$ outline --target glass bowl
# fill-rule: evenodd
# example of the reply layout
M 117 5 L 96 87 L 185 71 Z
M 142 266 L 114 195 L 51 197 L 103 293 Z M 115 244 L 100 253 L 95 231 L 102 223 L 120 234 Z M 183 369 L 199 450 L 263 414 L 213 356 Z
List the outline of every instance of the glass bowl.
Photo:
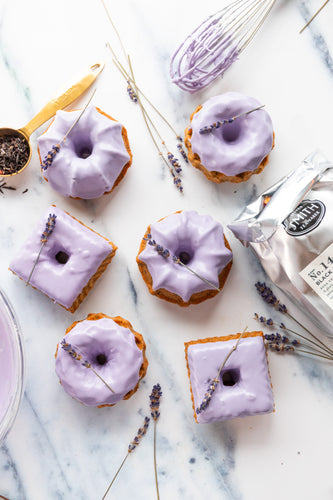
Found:
M 15 419 L 19 406 L 23 391 L 24 369 L 24 360 L 21 333 L 20 328 L 13 309 L 4 293 L 0 290 L 0 442 L 4 439 L 11 428 Z

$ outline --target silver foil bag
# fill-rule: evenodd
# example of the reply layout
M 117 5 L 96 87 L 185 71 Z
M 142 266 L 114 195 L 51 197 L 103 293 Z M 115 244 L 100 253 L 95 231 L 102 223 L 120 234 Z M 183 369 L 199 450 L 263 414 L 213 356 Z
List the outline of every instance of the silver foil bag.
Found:
M 306 158 L 298 168 L 282 179 L 247 206 L 229 228 L 245 247 L 250 247 L 258 258 L 269 277 L 295 303 L 310 316 L 313 321 L 333 337 L 333 165 L 319 152 L 314 152 Z

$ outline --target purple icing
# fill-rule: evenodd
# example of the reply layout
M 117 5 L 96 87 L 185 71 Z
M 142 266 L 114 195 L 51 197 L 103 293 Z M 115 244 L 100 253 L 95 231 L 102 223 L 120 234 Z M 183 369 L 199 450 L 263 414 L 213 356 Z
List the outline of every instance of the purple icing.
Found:
M 30 281 L 30 284 L 43 292 L 56 302 L 69 309 L 90 279 L 96 272 L 103 261 L 113 250 L 112 243 L 108 241 L 57 207 L 50 206 L 45 213 L 10 264 L 10 269 L 25 281 L 27 281 L 41 246 L 41 236 L 50 213 L 56 215 L 56 224 L 54 229 L 43 249 Z M 60 251 L 69 257 L 65 264 L 60 263 L 56 257 Z
M 61 146 L 50 167 L 43 173 L 53 189 L 67 197 L 77 197 L 85 199 L 97 198 L 111 190 L 122 169 L 130 159 L 122 137 L 122 124 L 107 117 L 98 111 L 96 107 L 89 105 L 80 119 Z M 58 111 L 54 120 L 49 128 L 38 140 L 39 151 L 42 160 L 55 144 L 60 142 L 81 112 L 81 110 L 69 112 L 65 111 Z
M 157 243 L 169 250 L 171 255 L 179 256 L 180 252 L 185 252 L 191 257 L 187 265 L 197 273 L 218 287 L 219 283 L 219 275 L 232 258 L 232 252 L 224 246 L 223 226 L 208 215 L 200 215 L 194 211 L 184 211 L 171 215 L 151 225 L 150 233 Z M 194 293 L 212 288 L 181 265 L 174 263 L 172 259 L 163 257 L 156 252 L 155 248 L 147 244 L 145 248 L 139 255 L 139 260 L 146 263 L 153 282 L 153 291 L 163 288 L 180 296 L 186 303 Z
M 231 123 L 227 123 L 210 133 L 200 134 L 200 129 L 222 120 L 229 119 L 237 115 L 255 108 L 262 104 L 256 99 L 235 92 L 230 92 L 213 97 L 204 103 L 201 109 L 195 113 L 191 122 L 192 131 L 191 144 L 193 153 L 198 153 L 201 163 L 207 170 L 220 172 L 228 176 L 233 176 L 243 172 L 255 170 L 270 152 L 273 145 L 273 127 L 271 119 L 267 112 L 262 109 L 238 118 Z
M 274 404 L 270 378 L 267 363 L 265 346 L 261 336 L 242 338 L 236 350 L 231 355 L 221 373 L 221 378 L 225 372 L 231 372 L 232 377 L 235 382 L 234 385 L 224 385 L 221 379 L 207 408 L 196 416 L 199 423 L 207 423 L 226 420 L 231 418 L 263 414 L 273 412 Z M 199 407 L 203 400 L 211 379 L 215 378 L 220 367 L 237 340 L 232 340 L 200 343 L 188 345 L 188 363 L 190 371 L 190 380 L 194 401 L 195 408 Z
M 114 404 L 121 400 L 128 392 L 134 389 L 139 380 L 139 373 L 143 360 L 142 351 L 137 347 L 133 333 L 127 328 L 120 326 L 110 318 L 102 318 L 97 320 L 85 320 L 78 323 L 64 338 L 69 343 L 83 356 L 83 360 L 89 361 L 93 367 L 115 392 L 111 392 L 92 370 L 83 366 L 80 361 L 73 359 L 59 344 L 56 360 L 56 372 L 66 393 L 88 406 L 97 406 L 107 404 Z M 105 364 L 100 365 L 96 359 L 99 354 L 104 354 L 106 358 Z

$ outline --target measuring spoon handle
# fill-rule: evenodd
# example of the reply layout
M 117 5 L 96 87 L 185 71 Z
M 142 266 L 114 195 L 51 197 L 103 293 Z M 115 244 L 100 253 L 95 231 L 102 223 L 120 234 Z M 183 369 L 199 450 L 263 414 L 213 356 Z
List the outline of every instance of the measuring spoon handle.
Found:
M 104 68 L 104 63 L 98 63 L 91 66 L 87 75 L 86 75 L 78 82 L 72 86 L 60 96 L 52 100 L 26 125 L 19 130 L 22 132 L 28 137 L 39 127 L 48 120 L 55 115 L 56 112 L 66 107 L 79 97 L 83 92 L 89 88 Z

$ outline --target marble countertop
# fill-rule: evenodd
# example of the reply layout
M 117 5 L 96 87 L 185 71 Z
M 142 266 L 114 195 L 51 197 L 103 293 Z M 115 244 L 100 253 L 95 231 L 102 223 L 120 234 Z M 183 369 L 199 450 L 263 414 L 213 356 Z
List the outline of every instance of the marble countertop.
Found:
M 22 127 L 51 99 L 67 87 L 92 64 L 104 59 L 106 67 L 96 82 L 93 103 L 126 125 L 134 160 L 125 178 L 112 194 L 93 201 L 65 199 L 52 190 L 40 173 L 36 142 L 46 124 L 31 136 L 33 157 L 25 172 L 6 182 L 17 189 L 0 196 L 2 219 L 0 227 L 0 265 L 1 287 L 12 301 L 23 331 L 26 368 L 25 392 L 14 426 L 0 449 L 0 494 L 12 500 L 100 499 L 149 408 L 148 398 L 153 384 L 159 382 L 164 390 L 157 430 L 157 459 L 161 499 L 169 499 L 254 500 L 328 500 L 333 498 L 331 452 L 333 444 L 333 368 L 327 363 L 299 356 L 268 354 L 276 407 L 273 414 L 204 425 L 194 423 L 184 353 L 184 341 L 229 334 L 258 327 L 252 313 L 270 314 L 268 307 L 261 301 L 253 286 L 256 281 L 266 277 L 252 254 L 227 232 L 234 254 L 234 264 L 224 290 L 214 299 L 183 309 L 150 295 L 135 262 L 141 237 L 150 223 L 177 210 L 192 209 L 211 215 L 226 227 L 255 196 L 293 169 L 313 150 L 319 147 L 332 161 L 333 71 L 333 7 L 330 3 L 302 35 L 297 32 L 320 5 L 322 0 L 278 1 L 263 27 L 225 77 L 197 94 L 184 93 L 169 81 L 169 60 L 181 41 L 210 14 L 222 7 L 220 1 L 202 2 L 108 1 L 113 18 L 131 57 L 138 84 L 167 116 L 178 132 L 183 133 L 193 110 L 209 97 L 234 89 L 262 100 L 273 119 L 277 143 L 264 172 L 239 185 L 210 183 L 200 172 L 190 166 L 183 169 L 184 196 L 178 192 L 156 152 L 142 120 L 139 107 L 128 99 L 124 81 L 113 63 L 106 40 L 120 53 L 119 45 L 100 1 L 0 0 L 0 105 L 2 126 Z M 90 311 L 126 317 L 147 341 L 148 373 L 134 397 L 111 408 L 86 408 L 65 394 L 54 372 L 55 347 L 72 321 L 85 318 Z M 73 316 L 8 272 L 9 261 L 46 208 L 53 202 L 116 243 L 119 249 L 111 265 Z M 153 463 L 153 436 L 151 429 L 138 449 L 130 456 L 112 488 L 109 499 L 156 499 Z M 155 117 L 166 140 L 172 143 L 173 135 Z M 89 92 L 68 109 L 84 106 Z M 300 312 L 291 307 L 296 316 L 316 331 Z

